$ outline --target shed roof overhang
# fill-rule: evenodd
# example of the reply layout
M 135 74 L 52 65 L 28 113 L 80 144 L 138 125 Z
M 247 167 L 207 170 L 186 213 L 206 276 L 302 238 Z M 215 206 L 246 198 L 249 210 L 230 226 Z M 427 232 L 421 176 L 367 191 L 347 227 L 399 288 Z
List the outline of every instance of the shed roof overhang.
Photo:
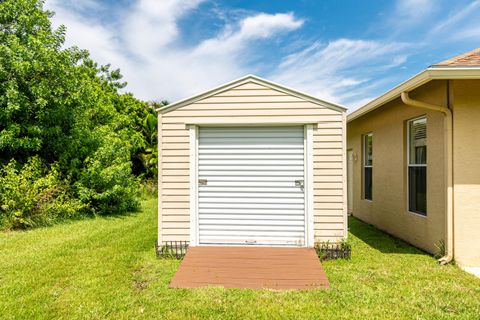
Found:
M 480 67 L 446 67 L 432 66 L 421 72 L 397 86 L 363 106 L 351 113 L 347 117 L 347 122 L 352 121 L 370 112 L 379 108 L 385 104 L 401 96 L 401 93 L 407 91 L 411 91 L 430 81 L 435 80 L 473 79 L 480 79 Z

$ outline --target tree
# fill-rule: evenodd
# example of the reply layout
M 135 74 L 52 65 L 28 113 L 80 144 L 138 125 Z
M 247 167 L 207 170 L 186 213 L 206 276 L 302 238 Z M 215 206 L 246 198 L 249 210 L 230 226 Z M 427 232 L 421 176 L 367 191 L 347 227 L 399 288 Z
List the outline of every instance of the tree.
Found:
M 105 214 L 133 209 L 137 204 L 138 179 L 132 174 L 132 159 L 141 159 L 143 167 L 135 169 L 138 176 L 153 177 L 156 173 L 155 151 L 156 141 L 156 114 L 146 103 L 137 99 L 130 94 L 118 92 L 126 86 L 119 70 L 111 70 L 110 65 L 100 66 L 89 57 L 89 52 L 76 47 L 64 48 L 66 30 L 63 26 L 53 30 L 50 20 L 53 13 L 43 10 L 43 0 L 0 0 L 0 166 L 14 160 L 18 168 L 35 156 L 48 168 L 54 166 L 62 178 L 68 180 L 69 192 L 82 201 L 90 211 Z

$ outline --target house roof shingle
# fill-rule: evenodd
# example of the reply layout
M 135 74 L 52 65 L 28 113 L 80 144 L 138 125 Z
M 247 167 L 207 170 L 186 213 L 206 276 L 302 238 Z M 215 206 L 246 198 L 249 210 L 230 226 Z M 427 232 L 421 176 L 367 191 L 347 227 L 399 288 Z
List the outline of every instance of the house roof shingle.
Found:
M 432 67 L 480 67 L 480 47 L 466 53 L 462 54 L 432 65 Z

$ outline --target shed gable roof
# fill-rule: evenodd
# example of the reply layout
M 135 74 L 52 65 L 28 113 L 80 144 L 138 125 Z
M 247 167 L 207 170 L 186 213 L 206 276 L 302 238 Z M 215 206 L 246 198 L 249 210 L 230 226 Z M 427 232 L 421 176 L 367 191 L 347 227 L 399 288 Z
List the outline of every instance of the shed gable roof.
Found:
M 311 102 L 320 106 L 340 112 L 346 112 L 346 108 L 340 105 L 316 98 L 312 96 L 286 87 L 253 75 L 248 75 L 241 78 L 194 96 L 187 98 L 166 106 L 157 109 L 157 111 L 161 113 L 166 113 L 191 104 L 214 96 L 232 89 L 246 88 L 250 87 L 265 88 L 273 90 L 307 101 Z

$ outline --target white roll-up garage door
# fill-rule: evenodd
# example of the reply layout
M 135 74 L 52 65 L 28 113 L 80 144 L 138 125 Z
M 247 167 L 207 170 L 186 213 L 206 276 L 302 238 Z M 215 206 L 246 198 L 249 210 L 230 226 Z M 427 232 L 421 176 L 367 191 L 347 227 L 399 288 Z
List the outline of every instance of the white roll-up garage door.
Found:
M 303 246 L 305 242 L 305 207 L 304 182 L 304 127 L 248 127 L 214 128 L 207 127 L 199 129 L 198 162 L 198 221 L 199 243 L 206 245 L 230 244 L 245 245 L 292 245 Z

